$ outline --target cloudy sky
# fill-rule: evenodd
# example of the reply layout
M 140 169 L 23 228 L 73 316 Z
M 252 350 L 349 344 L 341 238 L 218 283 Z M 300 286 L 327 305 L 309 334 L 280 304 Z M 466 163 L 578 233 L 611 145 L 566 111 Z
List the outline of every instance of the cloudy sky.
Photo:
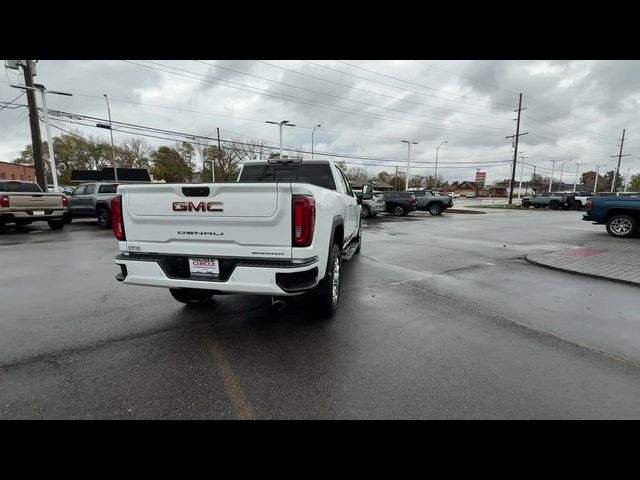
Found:
M 477 167 L 486 171 L 488 183 L 508 177 L 513 153 L 511 140 L 504 137 L 515 134 L 518 93 L 523 92 L 522 133 L 518 154 L 525 157 L 524 177 L 529 177 L 535 164 L 538 173 L 549 176 L 552 160 L 565 161 L 563 181 L 572 181 L 578 164 L 581 172 L 604 164 L 614 169 L 623 128 L 626 136 L 621 172 L 631 167 L 631 173 L 640 173 L 640 61 L 538 61 L 326 60 L 296 61 L 282 60 L 78 61 L 41 60 L 37 65 L 36 81 L 50 89 L 74 93 L 74 97 L 48 96 L 49 108 L 106 119 L 105 92 L 110 98 L 113 120 L 185 133 L 214 137 L 218 126 L 222 140 L 243 136 L 264 139 L 269 145 L 278 146 L 278 127 L 264 122 L 288 120 L 297 126 L 284 129 L 284 145 L 310 152 L 313 127 L 321 123 L 314 136 L 315 154 L 341 154 L 349 166 L 363 165 L 372 175 L 382 170 L 406 170 L 407 146 L 402 140 L 419 142 L 412 146 L 412 174 L 433 174 L 437 146 L 447 141 L 439 150 L 438 172 L 448 180 L 473 180 Z M 30 140 L 27 110 L 21 107 L 0 109 L 0 160 L 12 161 Z M 23 81 L 16 70 L 5 69 L 5 75 L 0 77 L 0 101 L 11 101 L 21 92 L 8 85 Z M 55 120 L 57 126 L 86 135 L 99 135 L 108 141 L 108 131 Z M 152 146 L 173 143 L 169 140 L 146 138 Z M 116 142 L 132 135 L 115 132 Z M 53 127 L 53 136 L 62 133 Z M 25 96 L 15 102 L 26 103 Z

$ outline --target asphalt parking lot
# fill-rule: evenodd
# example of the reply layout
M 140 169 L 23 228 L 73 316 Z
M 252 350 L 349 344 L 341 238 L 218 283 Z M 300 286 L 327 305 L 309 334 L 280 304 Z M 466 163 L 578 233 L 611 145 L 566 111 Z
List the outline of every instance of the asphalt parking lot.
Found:
M 309 316 L 303 296 L 290 301 L 282 314 L 271 312 L 269 297 L 234 295 L 217 297 L 213 306 L 193 308 L 175 302 L 166 290 L 122 285 L 115 281 L 117 244 L 110 230 L 102 230 L 92 221 L 75 222 L 58 232 L 36 224 L 0 234 L 3 286 L 0 290 L 0 418 L 130 418 L 295 419 L 462 418 L 640 418 L 640 319 L 637 287 L 540 268 L 525 261 L 523 255 L 582 245 L 593 240 L 612 241 L 603 228 L 581 221 L 580 211 L 488 211 L 482 215 L 445 214 L 437 217 L 415 213 L 405 218 L 380 216 L 367 222 L 361 255 L 345 265 L 341 306 L 335 318 L 323 322 Z

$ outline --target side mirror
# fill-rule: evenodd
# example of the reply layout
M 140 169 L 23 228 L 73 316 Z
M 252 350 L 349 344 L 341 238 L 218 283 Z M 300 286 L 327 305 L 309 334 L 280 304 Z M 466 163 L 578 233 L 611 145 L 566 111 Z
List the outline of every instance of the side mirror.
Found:
M 373 190 L 372 185 L 371 185 L 365 184 L 367 185 L 363 185 L 362 194 L 362 199 L 365 200 L 371 200 L 373 197 Z

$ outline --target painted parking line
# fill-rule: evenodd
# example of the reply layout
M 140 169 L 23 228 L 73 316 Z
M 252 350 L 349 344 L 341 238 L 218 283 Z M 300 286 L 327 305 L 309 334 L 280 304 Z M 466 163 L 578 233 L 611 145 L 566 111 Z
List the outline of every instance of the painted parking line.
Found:
M 239 379 L 233 369 L 222 347 L 215 341 L 211 341 L 210 350 L 216 361 L 224 387 L 226 394 L 232 402 L 239 420 L 255 420 L 255 412 L 252 405 L 241 386 Z

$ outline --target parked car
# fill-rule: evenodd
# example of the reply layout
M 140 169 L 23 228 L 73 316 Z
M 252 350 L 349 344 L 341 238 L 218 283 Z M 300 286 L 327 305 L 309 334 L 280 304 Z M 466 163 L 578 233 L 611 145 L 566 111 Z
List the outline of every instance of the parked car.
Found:
M 432 215 L 439 215 L 448 208 L 453 207 L 453 199 L 447 195 L 438 195 L 430 189 L 415 189 L 408 192 L 413 193 L 416 198 L 418 210 L 427 210 Z
M 397 216 L 406 216 L 411 212 L 417 210 L 417 201 L 415 196 L 412 192 L 388 191 L 383 193 L 386 212 L 391 213 Z
M 207 303 L 215 293 L 237 293 L 271 295 L 273 305 L 283 305 L 281 297 L 308 294 L 315 310 L 328 318 L 337 310 L 340 296 L 342 263 L 360 252 L 362 237 L 361 207 L 342 170 L 331 160 L 276 160 L 245 162 L 236 183 L 121 185 L 112 202 L 113 231 L 119 241 L 120 254 L 115 259 L 122 271 L 115 278 L 125 284 L 168 288 L 173 298 L 182 303 Z M 372 186 L 364 185 L 362 200 L 372 199 Z
M 571 194 L 556 192 L 536 192 L 535 196 L 526 196 L 521 199 L 521 208 L 528 208 L 532 206 L 535 208 L 543 208 L 548 207 L 554 210 L 560 209 L 567 210 L 571 208 L 575 202 L 575 196 Z
M 472 191 L 469 191 L 464 194 L 465 198 L 476 198 L 477 195 L 476 192 Z
M 448 192 L 447 195 L 454 199 L 456 198 L 460 198 L 460 194 L 456 192 Z
M 75 188 L 69 197 L 69 207 L 71 216 L 69 222 L 74 218 L 90 216 L 96 217 L 100 226 L 107 229 L 111 224 L 110 212 L 111 204 L 111 200 L 115 197 L 118 186 L 118 184 L 111 182 L 94 182 L 82 184 Z
M 356 195 L 361 202 L 361 208 L 362 206 L 361 214 L 362 218 L 369 218 L 376 217 L 380 213 L 385 212 L 385 203 L 384 198 L 382 194 L 378 192 L 373 192 L 371 199 L 362 200 L 362 190 L 353 190 Z
M 594 196 L 587 201 L 586 208 L 586 213 L 583 217 L 583 220 L 592 222 L 595 224 L 605 224 L 608 233 L 613 236 L 619 238 L 626 238 L 638 234 L 640 223 L 640 194 L 620 196 Z
M 0 232 L 6 224 L 13 224 L 20 226 L 39 221 L 46 221 L 51 229 L 58 230 L 64 227 L 64 219 L 68 214 L 68 203 L 67 198 L 64 194 L 43 192 L 38 184 L 31 182 L 10 180 L 12 181 L 0 181 Z

